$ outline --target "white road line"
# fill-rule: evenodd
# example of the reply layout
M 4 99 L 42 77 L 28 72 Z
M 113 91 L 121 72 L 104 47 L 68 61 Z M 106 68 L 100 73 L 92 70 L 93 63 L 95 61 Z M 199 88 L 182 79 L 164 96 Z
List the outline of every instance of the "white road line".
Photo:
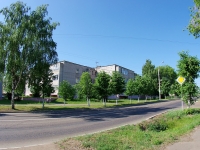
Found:
M 49 143 L 43 143 L 45 144 L 40 144 L 30 145 L 19 147 L 12 147 L 4 148 L 0 148 L 0 150 L 14 149 L 26 148 L 30 147 L 41 146 L 48 144 L 51 144 Z M 53 143 L 53 142 L 52 141 L 52 143 Z

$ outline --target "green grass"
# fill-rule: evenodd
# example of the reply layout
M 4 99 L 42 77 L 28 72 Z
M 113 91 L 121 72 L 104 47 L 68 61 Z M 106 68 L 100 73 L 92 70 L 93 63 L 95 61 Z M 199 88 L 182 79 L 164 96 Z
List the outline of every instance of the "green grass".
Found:
M 0 112 L 4 112 L 28 111 L 36 111 L 41 110 L 39 111 L 48 110 L 59 110 L 78 109 L 88 109 L 105 108 L 105 107 L 101 101 L 95 100 L 91 100 L 90 104 L 90 108 L 87 104 L 87 101 L 85 100 L 74 100 L 70 101 L 68 100 L 66 101 L 66 105 L 64 105 L 64 102 L 62 98 L 59 98 L 51 102 L 45 102 L 45 107 L 46 108 L 42 109 L 42 101 L 38 102 L 27 100 L 15 101 L 15 110 L 12 110 L 11 107 L 11 101 L 6 99 L 2 100 L 0 100 Z M 138 100 L 132 100 L 132 103 L 130 103 L 130 100 L 126 99 L 122 99 L 118 100 L 117 106 L 115 100 L 108 100 L 107 104 L 106 102 L 106 107 L 122 107 L 126 106 L 143 105 L 143 104 L 159 102 L 158 100 L 140 100 L 138 103 Z
M 198 109 L 197 114 L 187 115 L 186 115 L 185 111 L 172 111 L 160 116 L 137 125 L 130 125 L 121 127 L 117 129 L 111 130 L 105 132 L 74 138 L 76 140 L 81 141 L 82 145 L 86 148 L 92 148 L 98 150 L 152 150 L 159 149 L 165 145 L 172 142 L 176 141 L 179 137 L 189 132 L 197 126 L 200 125 L 200 109 Z M 146 130 L 141 130 L 140 125 L 143 124 L 147 125 L 153 123 L 151 122 L 156 122 L 163 121 L 163 119 L 166 124 L 167 128 L 165 130 L 161 131 L 155 130 L 151 128 L 147 128 Z M 67 149 L 65 142 L 68 140 L 66 140 L 59 143 L 64 149 Z

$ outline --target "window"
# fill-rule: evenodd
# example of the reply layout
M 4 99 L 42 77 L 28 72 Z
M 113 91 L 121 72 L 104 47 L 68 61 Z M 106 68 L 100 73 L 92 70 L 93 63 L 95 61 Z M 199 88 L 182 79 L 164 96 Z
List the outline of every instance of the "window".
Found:
M 76 73 L 79 73 L 79 69 L 76 69 Z
M 54 75 L 53 77 L 52 75 L 52 80 L 58 80 L 58 75 Z
M 122 69 L 122 74 L 124 75 L 128 75 L 128 70 L 123 68 Z

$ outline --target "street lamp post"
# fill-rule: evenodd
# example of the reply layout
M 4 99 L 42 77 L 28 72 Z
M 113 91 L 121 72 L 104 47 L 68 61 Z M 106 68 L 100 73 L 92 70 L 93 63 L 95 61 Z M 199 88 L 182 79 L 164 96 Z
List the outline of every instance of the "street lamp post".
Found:
M 158 79 L 159 91 L 159 101 L 161 99 L 161 95 L 160 84 L 160 71 L 158 66 Z

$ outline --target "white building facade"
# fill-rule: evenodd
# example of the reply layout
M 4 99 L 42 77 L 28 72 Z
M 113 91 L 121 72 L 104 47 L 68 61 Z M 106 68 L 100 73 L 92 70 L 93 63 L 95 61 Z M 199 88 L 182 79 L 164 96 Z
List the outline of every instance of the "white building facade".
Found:
M 96 67 L 96 70 L 99 74 L 99 72 L 103 71 L 110 75 L 112 75 L 113 71 L 114 73 L 115 71 L 120 73 L 125 78 L 125 82 L 126 82 L 130 79 L 135 79 L 135 77 L 137 74 L 133 71 L 129 69 L 123 67 L 115 64 L 111 65 L 105 66 L 100 66 Z

